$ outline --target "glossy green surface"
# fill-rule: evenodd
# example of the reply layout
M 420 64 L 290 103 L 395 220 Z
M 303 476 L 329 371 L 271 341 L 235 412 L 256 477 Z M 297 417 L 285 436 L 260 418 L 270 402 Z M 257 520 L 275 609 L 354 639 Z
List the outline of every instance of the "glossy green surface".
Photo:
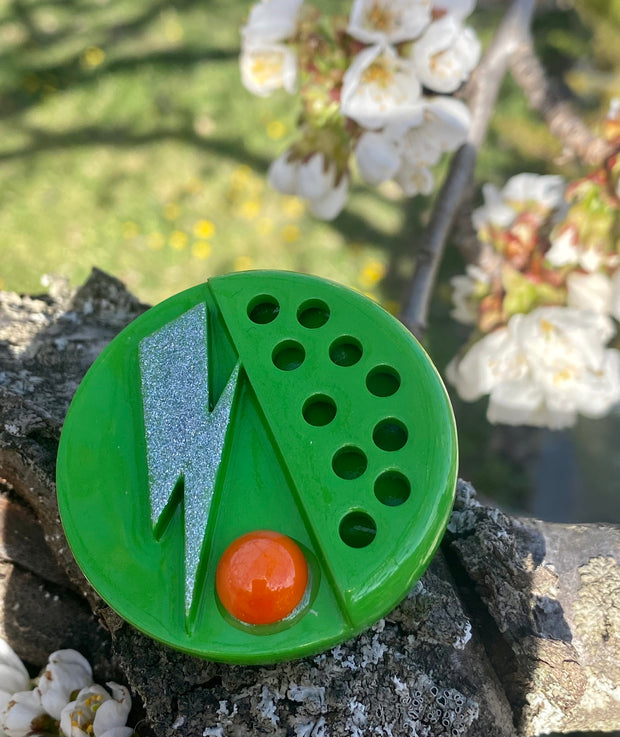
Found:
M 312 654 L 351 637 L 393 609 L 428 565 L 442 535 L 451 509 L 456 478 L 457 446 L 452 410 L 438 374 L 421 347 L 402 325 L 372 301 L 343 287 L 313 277 L 284 272 L 255 271 L 219 277 L 165 301 L 134 321 L 106 348 L 85 377 L 70 408 L 61 437 L 57 475 L 59 504 L 64 527 L 75 557 L 95 589 L 122 616 L 145 633 L 173 647 L 205 658 L 246 664 L 269 662 Z M 156 540 L 151 519 L 143 405 L 138 348 L 140 341 L 200 303 L 206 304 L 210 337 L 207 348 L 212 396 L 216 402 L 238 361 L 241 367 L 209 516 L 191 617 L 186 616 L 184 601 L 184 536 L 183 505 L 178 503 L 163 534 Z M 241 625 L 224 612 L 215 595 L 215 569 L 224 550 L 238 536 L 257 529 L 277 530 L 299 543 L 309 562 L 311 580 L 306 604 L 289 620 L 263 627 Z M 195 453 L 209 453 L 209 448 L 195 447 Z

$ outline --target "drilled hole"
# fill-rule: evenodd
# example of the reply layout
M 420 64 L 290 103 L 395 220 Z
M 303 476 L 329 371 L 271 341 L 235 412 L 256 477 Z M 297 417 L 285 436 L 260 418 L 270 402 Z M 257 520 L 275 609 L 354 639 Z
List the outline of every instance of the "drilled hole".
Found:
M 331 398 L 325 395 L 315 395 L 306 401 L 302 410 L 304 419 L 311 425 L 316 426 L 324 426 L 330 423 L 334 418 L 336 414 L 336 404 Z
M 394 418 L 388 418 L 378 423 L 373 432 L 373 442 L 381 449 L 387 451 L 396 451 L 402 448 L 408 440 L 408 432 L 403 423 Z
M 394 507 L 403 504 L 409 497 L 411 490 L 409 480 L 401 473 L 397 471 L 392 470 L 384 472 L 375 480 L 374 491 L 377 498 L 382 504 Z
M 398 372 L 390 366 L 380 366 L 373 369 L 367 376 L 366 383 L 368 390 L 374 395 L 378 397 L 385 397 L 392 396 L 399 389 L 401 381 Z
M 290 371 L 299 367 L 303 362 L 305 358 L 305 351 L 302 345 L 295 341 L 290 340 L 280 343 L 274 350 L 272 356 L 273 363 L 278 368 L 284 371 Z
M 252 322 L 259 324 L 267 324 L 273 321 L 278 315 L 280 310 L 280 306 L 278 302 L 274 297 L 267 295 L 262 295 L 253 299 L 248 306 L 248 316 Z
M 359 511 L 355 511 L 347 514 L 342 520 L 339 527 L 340 536 L 344 543 L 349 546 L 355 548 L 362 548 L 368 546 L 375 538 L 377 531 L 376 523 L 371 516 L 364 512 Z
M 330 316 L 330 311 L 328 306 L 323 302 L 319 300 L 309 300 L 301 305 L 298 311 L 297 316 L 299 323 L 303 326 L 310 329 L 314 329 L 322 327 L 328 320 Z
M 354 479 L 360 477 L 365 471 L 367 467 L 367 459 L 365 454 L 360 449 L 353 446 L 348 446 L 338 451 L 333 458 L 332 465 L 333 469 L 337 476 L 343 479 Z
M 330 347 L 329 355 L 332 361 L 337 365 L 347 367 L 356 364 L 360 359 L 362 355 L 362 347 L 358 340 L 350 336 L 344 336 L 334 341 Z

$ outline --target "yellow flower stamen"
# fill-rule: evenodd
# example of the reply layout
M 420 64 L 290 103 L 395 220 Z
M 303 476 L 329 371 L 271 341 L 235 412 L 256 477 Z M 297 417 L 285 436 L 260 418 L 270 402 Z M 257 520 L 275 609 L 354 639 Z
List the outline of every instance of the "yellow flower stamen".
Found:
M 369 9 L 366 14 L 366 26 L 370 28 L 385 32 L 388 32 L 394 28 L 395 14 L 385 7 L 379 2 L 375 2 Z
M 575 375 L 575 370 L 569 367 L 565 367 L 567 368 L 562 369 L 555 374 L 553 378 L 553 384 L 557 386 L 558 385 L 564 382 L 571 381 Z
M 378 59 L 366 68 L 362 75 L 362 82 L 365 84 L 371 84 L 381 87 L 385 89 L 391 86 L 394 80 L 394 71 L 390 64 L 384 60 Z
M 283 63 L 283 55 L 276 52 L 264 52 L 259 56 L 254 57 L 251 64 L 251 73 L 259 85 L 266 84 L 275 77 L 279 77 L 282 75 Z
M 552 323 L 545 319 L 540 319 L 540 327 L 543 333 L 546 337 L 550 337 L 554 331 L 554 327 Z

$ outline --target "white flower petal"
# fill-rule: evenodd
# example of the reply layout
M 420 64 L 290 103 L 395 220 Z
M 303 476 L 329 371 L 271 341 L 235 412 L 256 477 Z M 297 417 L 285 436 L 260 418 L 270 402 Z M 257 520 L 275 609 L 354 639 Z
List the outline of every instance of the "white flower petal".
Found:
M 333 220 L 341 212 L 345 205 L 348 197 L 349 179 L 348 175 L 343 175 L 335 186 L 331 188 L 320 198 L 309 201 L 309 208 L 314 215 L 319 218 L 328 221 Z
M 39 678 L 37 689 L 41 696 L 41 702 L 46 712 L 56 719 L 60 719 L 61 711 L 69 701 L 72 693 L 85 687 L 92 683 L 92 669 L 86 658 L 76 651 L 68 649 L 54 652 L 49 656 L 48 665 Z
M 66 705 L 61 714 L 60 719 L 61 731 L 68 737 L 82 737 L 86 734 L 101 737 L 106 734 L 114 735 L 114 730 L 125 730 L 118 736 L 126 737 L 127 733 L 125 725 L 131 708 L 131 698 L 127 688 L 118 684 L 111 682 L 106 684 L 112 692 L 112 696 L 100 685 L 94 684 L 80 690 L 75 700 Z
M 590 247 L 591 248 L 581 248 L 579 252 L 579 263 L 587 272 L 594 272 L 602 266 L 605 260 L 603 254 L 602 254 L 594 248 Z
M 244 45 L 240 59 L 241 76 L 244 87 L 253 94 L 264 97 L 268 96 L 276 90 L 283 88 L 289 93 L 294 93 L 297 77 L 297 59 L 295 53 L 287 46 L 280 44 L 253 44 Z
M 476 0 L 434 0 L 433 5 L 433 11 L 442 11 L 450 14 L 458 20 L 462 21 L 471 14 L 476 4 Z
M 422 84 L 436 92 L 447 93 L 455 91 L 469 75 L 479 61 L 481 48 L 480 43 L 473 29 L 462 26 L 452 15 L 446 15 L 429 26 L 421 38 L 414 44 L 412 57 L 416 72 Z
M 270 166 L 268 173 L 268 181 L 273 188 L 284 194 L 291 195 L 297 194 L 297 189 L 298 169 L 299 165 L 298 161 L 291 158 L 291 151 L 286 151 L 275 159 Z
M 409 197 L 419 194 L 428 195 L 434 190 L 434 178 L 432 172 L 426 166 L 418 164 L 407 158 L 402 161 L 401 167 L 394 178 L 402 189 L 404 194 Z
M 251 7 L 247 25 L 242 28 L 242 35 L 244 42 L 257 41 L 261 43 L 265 43 L 282 41 L 294 35 L 296 28 L 299 10 L 304 0 L 263 0 Z
M 492 389 L 487 414 L 488 422 L 515 425 L 546 426 L 546 419 L 545 396 L 540 386 L 529 378 L 519 380 L 503 382 Z
M 133 728 L 124 726 L 119 727 L 115 727 L 110 729 L 98 736 L 99 737 L 131 737 L 134 733 Z
M 483 185 L 482 190 L 484 201 L 484 205 L 474 210 L 472 214 L 472 222 L 476 230 L 480 231 L 489 224 L 499 227 L 509 227 L 514 220 L 517 214 L 515 210 L 504 202 L 501 191 L 492 184 L 488 183 Z
M 32 725 L 32 721 L 45 713 L 41 703 L 40 695 L 36 689 L 33 691 L 23 691 L 14 694 L 4 710 L 0 719 L 0 725 L 4 734 L 8 737 L 24 737 L 33 731 Z
M 612 120 L 620 117 L 620 97 L 614 97 L 610 99 L 609 106 L 606 116 L 606 118 Z
M 462 358 L 453 360 L 446 372 L 447 378 L 455 387 L 460 397 L 467 401 L 474 401 L 504 382 L 524 378 L 527 374 L 527 366 L 517 343 L 505 326 L 489 334 L 473 345 Z
M 546 260 L 554 266 L 559 267 L 566 265 L 575 264 L 579 263 L 579 250 L 575 231 L 571 228 L 564 228 L 557 234 L 552 231 L 550 239 L 552 245 L 545 255 Z
M 374 46 L 364 50 L 357 55 L 344 75 L 341 96 L 341 110 L 343 115 L 351 118 L 366 128 L 374 129 L 381 128 L 394 120 L 417 120 L 420 116 L 419 104 L 421 87 L 412 64 L 398 56 L 391 47 Z
M 108 731 L 115 728 L 125 726 L 131 707 L 131 698 L 128 690 L 124 687 L 117 684 L 109 683 L 107 685 L 113 692 L 113 698 L 106 701 L 98 708 L 95 714 L 93 722 L 93 729 L 95 737 L 100 737 Z
M 12 693 L 27 690 L 30 680 L 29 675 L 23 663 L 8 643 L 4 640 L 0 638 L 0 690 Z
M 510 178 L 502 191 L 503 201 L 523 203 L 533 201 L 550 210 L 559 207 L 562 203 L 566 184 L 563 177 L 555 175 L 540 175 L 532 173 L 521 173 Z
M 332 162 L 328 162 L 325 157 L 321 152 L 317 152 L 306 161 L 299 162 L 298 174 L 297 193 L 300 197 L 311 200 L 320 199 L 332 188 L 335 176 L 335 166 Z
M 400 158 L 395 143 L 387 136 L 382 133 L 370 131 L 361 135 L 355 150 L 356 160 L 361 177 L 369 184 L 377 185 L 393 177 L 400 167 Z
M 476 324 L 478 316 L 477 305 L 474 296 L 480 284 L 484 287 L 489 284 L 489 276 L 481 269 L 477 265 L 469 264 L 466 268 L 466 274 L 452 277 L 450 281 L 453 290 L 452 293 L 453 309 L 450 314 L 454 319 L 463 324 Z
M 602 314 L 610 314 L 612 305 L 612 283 L 609 277 L 601 273 L 583 273 L 575 271 L 568 275 L 566 282 L 567 286 L 567 306 L 583 310 L 590 310 Z
M 431 0 L 355 0 L 352 7 L 348 29 L 350 35 L 366 44 L 381 44 L 389 43 L 394 44 L 404 41 L 415 39 L 429 23 L 431 18 L 430 13 Z
M 433 134 L 439 141 L 443 151 L 454 151 L 466 140 L 471 124 L 471 114 L 466 104 L 461 101 L 448 97 L 429 98 L 425 113 L 426 124 L 432 128 Z

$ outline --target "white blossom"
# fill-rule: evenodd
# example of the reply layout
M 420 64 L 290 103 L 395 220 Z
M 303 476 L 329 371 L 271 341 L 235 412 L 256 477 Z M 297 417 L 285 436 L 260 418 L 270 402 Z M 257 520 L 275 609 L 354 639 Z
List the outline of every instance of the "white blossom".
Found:
M 430 10 L 431 0 L 354 0 L 347 31 L 350 35 L 366 44 L 392 44 L 415 39 L 430 22 L 431 18 Z
M 387 127 L 386 132 L 394 140 L 399 142 L 402 156 L 415 166 L 431 166 L 437 163 L 444 152 L 455 150 L 465 141 L 470 127 L 471 117 L 467 106 L 461 101 L 443 97 L 432 97 L 423 99 L 422 120 L 414 126 L 407 126 L 401 123 L 393 123 Z
M 566 185 L 564 178 L 558 175 L 542 175 L 524 172 L 510 178 L 502 190 L 502 196 L 505 202 L 520 205 L 529 202 L 533 202 L 547 210 L 553 210 L 562 206 L 564 202 L 563 198 Z
M 317 217 L 323 220 L 330 221 L 339 215 L 346 203 L 348 197 L 349 185 L 349 178 L 347 174 L 343 174 L 338 181 L 335 180 L 322 196 L 309 201 L 309 207 L 312 213 Z
M 490 225 L 506 228 L 510 226 L 515 219 L 517 214 L 516 210 L 505 202 L 501 191 L 494 185 L 490 183 L 485 183 L 482 187 L 482 191 L 484 204 L 476 209 L 472 212 L 472 222 L 476 230 L 480 231 Z
M 37 731 L 33 726 L 33 721 L 44 715 L 45 711 L 41 703 L 40 693 L 36 690 L 31 690 L 21 691 L 13 694 L 2 712 L 0 719 L 0 726 L 4 734 L 8 737 L 25 737 L 30 734 Z
M 550 237 L 551 247 L 544 256 L 552 266 L 560 267 L 569 265 L 578 266 L 590 273 L 595 272 L 605 265 L 606 261 L 613 262 L 613 257 L 606 259 L 605 255 L 592 245 L 585 246 L 580 243 L 577 229 L 571 226 L 552 230 Z
M 240 64 L 242 83 L 247 90 L 258 96 L 266 97 L 276 90 L 283 88 L 290 94 L 295 91 L 297 76 L 297 58 L 295 53 L 285 44 L 252 42 L 243 47 L 240 59 Z
M 414 127 L 409 127 L 397 122 L 387 127 L 386 132 L 394 141 L 398 141 L 401 160 L 400 166 L 394 178 L 408 197 L 419 193 L 430 194 L 434 187 L 434 179 L 429 167 L 437 163 L 444 152 L 456 149 L 466 138 L 470 123 L 469 109 L 462 102 L 446 98 L 424 98 L 422 122 Z
M 455 359 L 446 367 L 446 377 L 455 386 L 460 397 L 466 401 L 474 401 L 491 392 L 500 384 L 524 378 L 528 373 L 528 362 L 506 326 L 490 333 L 476 343 L 459 359 Z
M 587 311 L 558 307 L 540 308 L 516 321 L 517 314 L 511 319 L 515 322 L 513 330 L 520 344 L 527 353 L 533 378 L 543 389 L 548 410 L 559 412 L 578 412 L 589 417 L 599 417 L 605 414 L 611 406 L 620 400 L 620 353 L 612 349 L 605 349 L 605 345 L 615 332 L 612 322 L 608 317 Z
M 484 205 L 474 210 L 472 214 L 472 223 L 478 232 L 489 225 L 505 228 L 509 227 L 515 219 L 518 213 L 529 203 L 534 203 L 548 212 L 562 208 L 564 202 L 563 197 L 565 186 L 565 182 L 562 177 L 553 175 L 541 175 L 530 173 L 523 173 L 513 177 L 508 180 L 501 191 L 495 185 L 488 183 L 482 186 Z
M 479 267 L 470 263 L 466 268 L 466 274 L 454 276 L 449 280 L 453 289 L 452 294 L 453 308 L 450 314 L 452 318 L 459 322 L 472 325 L 476 324 L 478 315 L 477 310 L 477 302 L 475 296 L 479 293 L 481 286 L 484 290 L 490 281 L 489 275 Z
M 567 302 L 568 306 L 584 310 L 589 310 L 601 314 L 610 314 L 612 310 L 612 295 L 613 289 L 611 279 L 605 274 L 599 272 L 589 273 L 574 271 L 569 274 L 566 280 L 567 292 Z
M 27 690 L 30 682 L 29 674 L 21 660 L 5 640 L 0 639 L 0 710 L 4 709 L 9 701 L 12 694 L 18 692 Z
M 268 172 L 268 178 L 271 185 L 280 192 L 301 197 L 307 200 L 311 210 L 316 216 L 329 221 L 336 217 L 345 205 L 348 194 L 349 177 L 345 173 L 339 174 L 335 163 L 327 159 L 322 152 L 317 152 L 306 158 L 297 158 L 291 151 L 287 151 L 274 160 Z
M 251 7 L 247 24 L 242 29 L 242 37 L 244 44 L 255 42 L 266 44 L 282 41 L 291 38 L 296 30 L 299 10 L 304 0 L 263 0 Z
M 131 697 L 126 687 L 110 682 L 106 684 L 111 691 L 112 695 L 102 687 L 95 684 L 80 690 L 75 700 L 70 702 L 63 708 L 60 718 L 60 730 L 67 737 L 126 737 L 131 737 L 133 729 L 125 726 L 131 707 Z
M 412 53 L 412 58 L 418 78 L 426 86 L 436 92 L 447 93 L 455 91 L 469 75 L 479 61 L 481 48 L 480 43 L 473 29 L 461 25 L 456 18 L 449 14 L 431 24 L 420 39 L 415 42 Z
M 459 360 L 455 359 L 447 368 L 447 376 L 464 400 L 473 401 L 486 394 L 491 394 L 487 416 L 491 422 L 545 426 L 555 429 L 573 425 L 578 413 L 591 417 L 602 417 L 620 398 L 620 352 L 604 347 L 615 331 L 610 319 L 594 312 L 565 307 L 541 307 L 526 315 L 518 314 L 512 317 L 507 326 L 494 331 L 479 341 Z
M 377 185 L 392 178 L 400 168 L 401 160 L 396 142 L 383 132 L 367 131 L 360 138 L 355 149 L 355 154 L 360 175 L 368 184 Z
M 420 102 L 421 86 L 412 64 L 396 54 L 393 48 L 377 45 L 364 50 L 356 56 L 344 75 L 341 96 L 341 110 L 343 115 L 351 118 L 364 127 L 372 129 L 382 128 L 391 121 L 400 120 L 414 124 L 421 119 L 422 113 Z
M 606 116 L 607 119 L 613 120 L 620 117 L 620 97 L 612 97 L 610 100 L 608 110 Z
M 435 184 L 433 175 L 430 169 L 426 166 L 422 164 L 418 164 L 406 158 L 404 158 L 399 169 L 394 178 L 408 198 L 418 194 L 429 195 L 433 191 Z
M 461 21 L 470 15 L 474 8 L 477 0 L 434 0 L 433 5 L 433 9 L 434 13 L 439 14 L 443 12 L 448 13 L 455 17 L 456 19 Z
M 47 666 L 39 678 L 37 688 L 44 710 L 55 719 L 60 719 L 61 711 L 69 702 L 72 693 L 92 684 L 92 669 L 85 657 L 75 650 L 68 649 L 54 652 L 49 657 Z

